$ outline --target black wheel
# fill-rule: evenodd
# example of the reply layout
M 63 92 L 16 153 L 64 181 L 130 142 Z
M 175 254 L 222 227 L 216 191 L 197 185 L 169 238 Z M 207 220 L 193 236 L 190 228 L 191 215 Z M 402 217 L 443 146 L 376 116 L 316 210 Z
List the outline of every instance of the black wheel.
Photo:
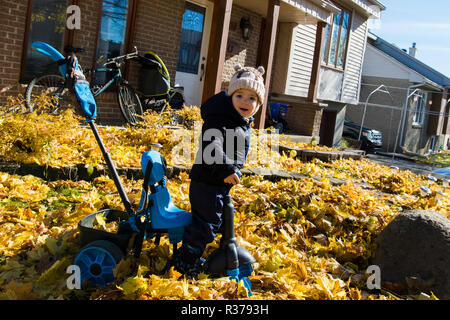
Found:
M 83 248 L 74 260 L 74 264 L 80 268 L 81 274 L 81 285 L 84 281 L 88 281 L 90 287 L 98 286 L 102 287 L 115 280 L 113 271 L 121 259 L 123 259 L 124 255 L 120 248 L 110 241 L 103 240 L 99 240 L 88 244 Z
M 275 124 L 275 129 L 277 130 L 278 134 L 282 134 L 284 131 L 284 127 L 282 123 L 280 122 L 279 122 Z
M 174 90 L 169 93 L 169 105 L 170 105 L 172 109 L 182 109 L 184 105 L 185 102 L 183 92 Z
M 123 84 L 118 87 L 117 95 L 121 111 L 124 117 L 130 125 L 135 125 L 139 122 L 139 118 L 143 113 L 142 106 L 139 97 L 133 88 L 127 84 Z
M 26 105 L 30 112 L 36 111 L 40 113 L 44 112 L 49 113 L 58 114 L 62 111 L 68 108 L 73 104 L 72 95 L 69 89 L 65 85 L 65 79 L 59 75 L 45 75 L 34 78 L 28 85 L 25 93 Z M 51 99 L 49 103 L 42 99 L 42 94 L 47 94 Z

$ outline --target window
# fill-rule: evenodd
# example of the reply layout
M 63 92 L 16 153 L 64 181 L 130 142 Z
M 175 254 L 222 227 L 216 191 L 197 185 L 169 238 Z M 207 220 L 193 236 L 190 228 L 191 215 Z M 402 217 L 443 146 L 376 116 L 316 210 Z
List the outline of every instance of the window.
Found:
M 95 68 L 102 68 L 104 62 L 109 58 L 115 57 L 126 53 L 126 40 L 128 16 L 130 4 L 131 0 L 103 0 L 102 5 L 102 10 L 96 52 L 96 63 Z M 93 80 L 94 84 L 104 84 L 112 78 L 114 73 L 106 72 L 96 72 Z
M 341 8 L 341 11 L 333 16 L 333 21 L 332 25 L 326 25 L 322 55 L 322 63 L 328 66 L 336 68 L 343 69 L 345 64 L 345 59 L 350 30 L 351 14 L 349 11 L 335 4 L 337 7 Z
M 177 67 L 177 71 L 182 72 L 196 74 L 198 73 L 198 69 L 201 49 L 205 14 L 206 9 L 186 1 L 186 7 L 183 16 L 179 52 Z
M 41 74 L 50 73 L 59 74 L 57 65 L 53 60 L 42 54 L 32 49 L 31 44 L 36 41 L 41 41 L 47 43 L 56 49 L 62 52 L 64 45 L 69 37 L 69 33 L 66 27 L 66 10 L 71 1 L 65 0 L 34 0 L 29 2 L 29 9 L 27 25 L 25 36 L 25 43 L 22 61 L 21 79 L 27 81 Z
M 424 115 L 426 111 L 427 99 L 427 94 L 426 92 L 422 92 L 415 95 L 414 96 L 412 102 L 412 106 L 414 114 L 413 115 L 413 125 L 417 125 L 419 126 L 423 125 L 424 121 Z

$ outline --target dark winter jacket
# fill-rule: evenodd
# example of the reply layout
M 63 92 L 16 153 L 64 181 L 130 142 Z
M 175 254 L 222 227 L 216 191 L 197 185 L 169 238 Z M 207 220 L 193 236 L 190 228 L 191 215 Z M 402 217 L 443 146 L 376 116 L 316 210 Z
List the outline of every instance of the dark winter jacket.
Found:
M 202 127 L 202 131 L 199 141 L 199 150 L 190 174 L 191 179 L 213 185 L 231 187 L 231 185 L 223 182 L 225 178 L 241 169 L 246 161 L 250 144 L 251 130 L 250 130 L 253 117 L 246 119 L 240 115 L 233 105 L 231 97 L 224 92 L 220 92 L 207 100 L 201 107 L 201 115 L 204 122 Z

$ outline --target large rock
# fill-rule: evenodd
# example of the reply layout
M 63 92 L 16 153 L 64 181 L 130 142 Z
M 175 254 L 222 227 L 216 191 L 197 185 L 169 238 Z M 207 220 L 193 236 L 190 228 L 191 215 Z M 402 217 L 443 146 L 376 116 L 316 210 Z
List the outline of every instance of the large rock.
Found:
M 411 210 L 398 215 L 379 235 L 376 241 L 378 246 L 373 264 L 378 265 L 380 269 L 382 282 L 400 283 L 407 289 L 405 293 L 413 294 L 419 291 L 427 292 L 432 291 L 439 299 L 450 299 L 450 220 L 438 213 L 432 211 L 418 210 Z

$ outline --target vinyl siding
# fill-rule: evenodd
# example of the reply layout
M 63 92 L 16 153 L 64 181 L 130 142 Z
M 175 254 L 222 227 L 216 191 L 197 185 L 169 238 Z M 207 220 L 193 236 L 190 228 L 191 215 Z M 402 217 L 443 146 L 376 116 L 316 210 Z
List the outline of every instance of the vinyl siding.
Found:
M 307 98 L 310 84 L 315 47 L 317 24 L 300 24 L 294 27 L 291 33 L 287 23 L 281 25 L 278 41 L 279 47 L 277 47 L 276 56 L 277 61 L 275 66 L 273 92 Z M 355 11 L 353 11 L 351 29 L 347 51 L 345 72 L 335 71 L 326 67 L 322 67 L 318 86 L 322 88 L 318 93 L 318 97 L 327 100 L 352 104 L 357 104 L 359 100 L 360 82 L 368 28 L 367 19 L 363 16 Z M 340 73 L 340 79 L 338 82 L 335 76 L 328 77 L 323 74 L 327 72 L 331 74 Z
M 286 88 L 286 94 L 299 96 L 303 97 L 307 97 L 310 83 L 314 53 L 317 24 L 299 24 L 294 30 L 292 42 L 291 57 L 288 73 Z
M 354 104 L 359 101 L 359 91 L 364 55 L 366 44 L 366 40 L 368 28 L 368 24 L 366 19 L 353 11 L 352 24 L 346 62 L 343 87 L 341 101 Z
M 286 90 L 287 78 L 287 74 L 289 66 L 291 52 L 292 42 L 292 35 L 297 25 L 293 23 L 279 23 L 277 34 L 276 49 L 275 51 L 271 85 L 271 90 L 276 93 L 285 94 Z

